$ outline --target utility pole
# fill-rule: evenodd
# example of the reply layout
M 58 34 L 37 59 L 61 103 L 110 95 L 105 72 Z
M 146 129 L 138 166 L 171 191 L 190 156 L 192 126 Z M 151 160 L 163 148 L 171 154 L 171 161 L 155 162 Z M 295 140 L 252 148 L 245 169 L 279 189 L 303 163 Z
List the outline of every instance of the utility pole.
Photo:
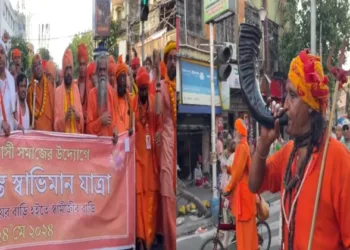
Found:
M 145 59 L 144 50 L 144 22 L 148 20 L 149 8 L 148 4 L 148 0 L 141 0 L 141 4 L 140 19 L 142 27 L 140 28 L 142 29 L 141 32 L 142 52 L 142 65 Z
M 316 53 L 316 0 L 311 0 L 311 33 L 310 31 L 311 37 L 311 52 L 314 56 Z

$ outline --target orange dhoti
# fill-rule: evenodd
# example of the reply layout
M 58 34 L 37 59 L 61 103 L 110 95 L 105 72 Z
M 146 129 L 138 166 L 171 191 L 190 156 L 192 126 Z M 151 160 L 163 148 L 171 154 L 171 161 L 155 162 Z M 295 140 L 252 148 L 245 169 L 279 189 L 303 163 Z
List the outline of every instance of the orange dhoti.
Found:
M 241 221 L 237 220 L 236 223 L 236 246 L 237 250 L 255 250 L 259 249 L 258 246 L 258 237 L 256 225 L 256 221 L 255 217 L 251 219 L 246 221 Z

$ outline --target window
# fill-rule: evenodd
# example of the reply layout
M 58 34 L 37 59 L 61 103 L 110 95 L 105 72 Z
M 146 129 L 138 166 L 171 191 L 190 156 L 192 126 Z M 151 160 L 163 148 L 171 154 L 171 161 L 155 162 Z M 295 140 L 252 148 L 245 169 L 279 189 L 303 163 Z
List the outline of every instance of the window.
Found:
M 216 41 L 219 42 L 229 42 L 233 43 L 235 42 L 234 39 L 235 19 L 235 15 L 232 15 L 222 20 L 218 23 L 217 23 L 215 27 L 216 29 Z
M 186 14 L 187 28 L 188 30 L 200 35 L 203 35 L 203 31 L 202 12 L 202 2 L 200 1 L 196 1 L 186 0 L 187 5 L 186 6 Z

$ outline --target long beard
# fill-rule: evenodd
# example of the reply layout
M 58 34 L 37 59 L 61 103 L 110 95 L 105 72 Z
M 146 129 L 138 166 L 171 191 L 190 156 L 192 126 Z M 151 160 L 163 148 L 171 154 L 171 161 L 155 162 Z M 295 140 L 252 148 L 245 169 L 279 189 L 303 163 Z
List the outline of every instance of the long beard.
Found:
M 101 114 L 102 113 L 107 110 L 107 81 L 104 79 L 103 79 L 99 81 L 98 88 L 98 94 L 97 98 L 98 104 L 98 110 Z

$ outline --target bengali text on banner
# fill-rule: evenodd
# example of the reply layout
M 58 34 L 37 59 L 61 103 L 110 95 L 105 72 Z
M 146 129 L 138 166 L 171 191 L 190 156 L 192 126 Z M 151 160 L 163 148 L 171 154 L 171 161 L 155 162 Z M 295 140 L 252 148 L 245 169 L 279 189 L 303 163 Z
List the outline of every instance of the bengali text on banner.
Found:
M 126 249 L 134 246 L 135 238 L 135 157 L 134 136 L 129 137 L 126 133 L 120 135 L 117 145 L 112 144 L 111 138 L 99 138 L 92 136 L 81 135 L 73 136 L 57 133 L 48 134 L 35 132 L 30 132 L 24 135 L 19 133 L 12 134 L 9 138 L 0 137 L 0 249 L 48 249 L 52 250 L 61 249 L 96 249 L 105 248 Z

